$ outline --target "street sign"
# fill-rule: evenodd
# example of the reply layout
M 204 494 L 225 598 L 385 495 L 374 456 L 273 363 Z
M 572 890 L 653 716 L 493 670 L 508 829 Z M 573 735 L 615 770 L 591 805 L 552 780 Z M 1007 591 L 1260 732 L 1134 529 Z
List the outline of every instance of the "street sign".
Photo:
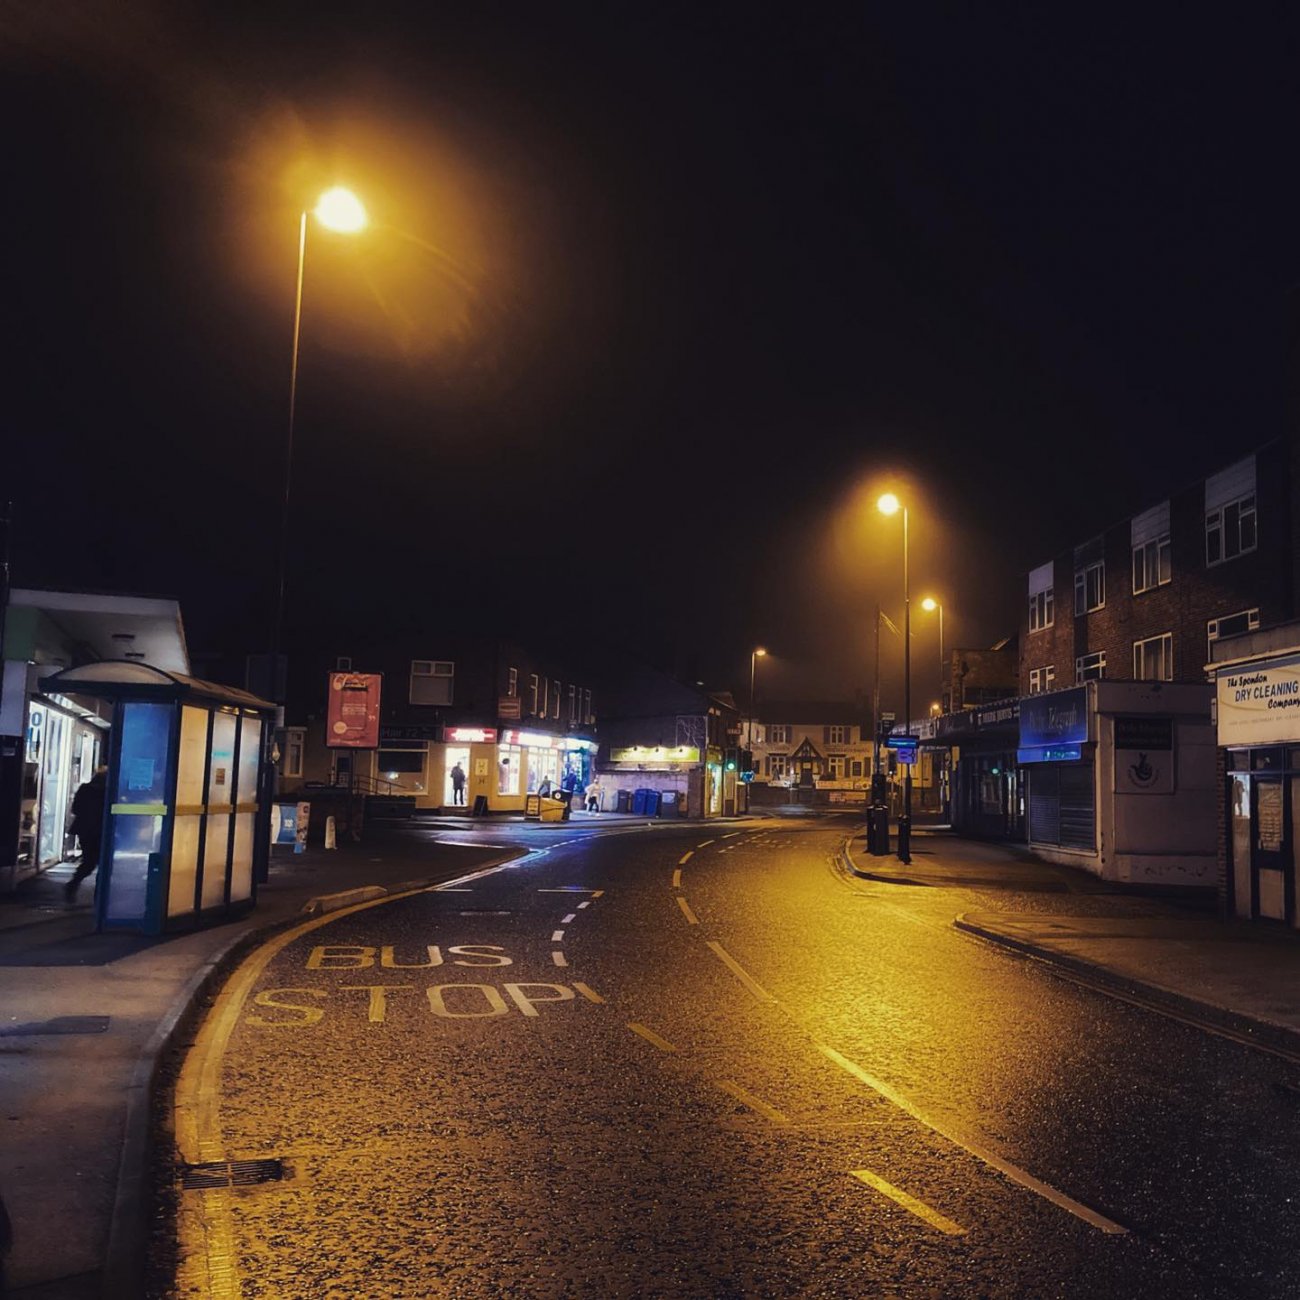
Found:
M 911 735 L 891 735 L 885 738 L 887 747 L 895 752 L 898 762 L 905 765 L 915 764 L 917 757 L 919 738 Z

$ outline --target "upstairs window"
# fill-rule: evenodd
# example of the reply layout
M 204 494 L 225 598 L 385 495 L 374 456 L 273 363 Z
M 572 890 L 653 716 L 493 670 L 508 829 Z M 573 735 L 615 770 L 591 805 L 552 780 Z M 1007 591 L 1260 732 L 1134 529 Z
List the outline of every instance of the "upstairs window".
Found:
M 410 674 L 409 704 L 417 705 L 447 706 L 453 704 L 455 666 L 451 661 L 440 661 L 412 660 Z
M 518 696 L 518 670 L 514 667 L 508 667 L 507 692 L 507 696 L 513 698 Z
M 1055 668 L 1051 665 L 1031 670 L 1029 676 L 1029 690 L 1030 694 L 1042 693 L 1053 689 L 1055 680 Z
M 1133 576 L 1133 594 L 1140 594 L 1171 581 L 1171 547 L 1168 500 L 1134 518 L 1131 523 L 1131 533 Z
M 529 711 L 530 715 L 537 716 L 539 708 L 540 688 L 539 674 L 531 673 L 529 680 L 530 702 Z
M 1256 549 L 1258 540 L 1256 509 L 1256 464 L 1253 455 L 1206 480 L 1205 502 L 1207 567 L 1219 564 Z
M 1105 652 L 1101 651 L 1076 658 L 1075 663 L 1075 683 L 1080 683 L 1090 680 L 1099 680 L 1105 677 L 1106 657 Z
M 1105 576 L 1104 561 L 1096 561 L 1075 572 L 1075 592 L 1074 613 L 1078 616 L 1100 609 L 1105 606 Z
M 1260 625 L 1260 611 L 1258 607 L 1210 620 L 1207 625 L 1207 642 L 1209 646 L 1219 639 L 1257 630 Z M 1212 657 L 1212 652 L 1207 649 L 1207 659 Z
M 1053 563 L 1049 562 L 1029 574 L 1029 630 L 1033 632 L 1052 626 L 1054 621 Z
M 791 727 L 787 724 L 770 724 L 767 728 L 767 744 L 789 744 Z
M 1135 680 L 1173 681 L 1172 646 L 1172 633 L 1165 634 L 1135 642 L 1133 646 L 1133 675 Z

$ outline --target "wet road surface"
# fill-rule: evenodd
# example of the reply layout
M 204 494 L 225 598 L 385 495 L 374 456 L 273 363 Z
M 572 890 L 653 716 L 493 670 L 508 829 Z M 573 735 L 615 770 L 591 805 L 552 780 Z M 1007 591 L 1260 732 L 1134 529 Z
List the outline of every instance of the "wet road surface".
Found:
M 233 978 L 184 1063 L 176 1094 L 177 1158 L 189 1167 L 250 1160 L 248 1184 L 181 1190 L 176 1295 L 297 1297 L 548 1296 L 1293 1296 L 1300 1293 L 1300 1176 L 1297 1172 L 1300 1067 L 1076 986 L 952 930 L 952 918 L 990 895 L 862 882 L 835 864 L 846 824 L 830 820 L 582 837 L 455 885 L 324 917 L 263 947 Z M 999 895 L 995 906 L 1061 907 L 1060 897 Z

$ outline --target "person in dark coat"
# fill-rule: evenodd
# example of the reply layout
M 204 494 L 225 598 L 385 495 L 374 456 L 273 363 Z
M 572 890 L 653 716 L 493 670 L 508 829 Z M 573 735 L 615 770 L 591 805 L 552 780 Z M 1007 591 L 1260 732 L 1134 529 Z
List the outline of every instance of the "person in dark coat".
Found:
M 73 876 L 64 887 L 65 901 L 73 903 L 80 882 L 95 871 L 99 865 L 105 805 L 107 767 L 97 768 L 92 778 L 78 789 L 72 800 L 72 830 L 81 844 L 81 860 Z

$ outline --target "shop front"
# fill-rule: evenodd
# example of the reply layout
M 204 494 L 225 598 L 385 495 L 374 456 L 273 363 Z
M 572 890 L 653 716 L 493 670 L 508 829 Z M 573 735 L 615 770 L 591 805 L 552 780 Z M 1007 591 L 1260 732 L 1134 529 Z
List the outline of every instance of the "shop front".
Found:
M 935 722 L 935 742 L 946 747 L 950 782 L 949 816 L 954 828 L 966 835 L 1022 842 L 1026 839 L 1026 797 L 1024 772 L 1018 763 L 1020 700 L 1006 700 L 939 717 Z
M 655 815 L 699 815 L 689 810 L 700 807 L 704 774 L 699 748 L 691 745 L 665 746 L 634 745 L 612 748 L 600 771 L 598 784 L 601 811 L 636 812 L 638 792 L 653 792 L 653 800 L 643 795 L 641 806 L 643 813 L 653 801 Z M 716 768 L 716 783 L 710 783 L 713 805 L 721 809 L 721 757 L 719 753 Z
M 1244 919 L 1274 921 L 1300 928 L 1297 901 L 1300 866 L 1296 832 L 1300 824 L 1300 635 L 1300 624 L 1233 640 L 1254 644 L 1236 646 L 1233 660 L 1214 664 L 1217 717 L 1217 742 L 1224 754 L 1227 822 L 1223 854 L 1225 900 L 1233 914 Z

